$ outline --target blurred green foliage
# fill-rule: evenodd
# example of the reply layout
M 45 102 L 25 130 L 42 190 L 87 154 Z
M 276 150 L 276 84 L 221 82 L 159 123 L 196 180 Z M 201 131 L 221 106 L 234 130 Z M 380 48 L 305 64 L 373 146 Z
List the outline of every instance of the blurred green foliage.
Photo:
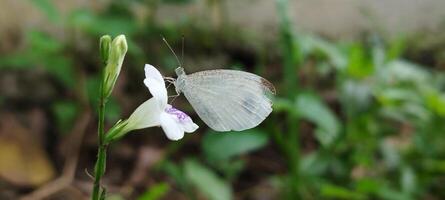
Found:
M 429 66 L 414 63 L 404 56 L 410 44 L 406 37 L 385 40 L 375 34 L 358 41 L 334 42 L 292 27 L 286 0 L 277 0 L 279 35 L 275 49 L 279 54 L 266 58 L 265 54 L 272 51 L 263 46 L 248 48 L 257 66 L 248 66 L 232 52 L 228 43 L 244 46 L 255 36 L 228 25 L 225 29 L 213 29 L 211 24 L 200 25 L 191 17 L 175 23 L 158 23 L 154 15 L 149 14 L 143 19 L 138 19 L 132 8 L 139 5 L 154 13 L 160 3 L 184 5 L 195 2 L 186 0 L 144 1 L 113 1 L 101 11 L 84 8 L 77 9 L 65 16 L 61 15 L 50 0 L 32 1 L 55 26 L 65 29 L 67 34 L 64 39 L 36 29 L 30 30 L 24 35 L 25 48 L 0 56 L 0 69 L 13 71 L 34 70 L 44 70 L 62 92 L 50 104 L 59 133 L 67 133 L 83 105 L 73 99 L 73 94 L 79 92 L 87 94 L 90 105 L 94 110 L 97 102 L 98 74 L 100 66 L 97 43 L 99 37 L 104 34 L 126 34 L 129 44 L 129 53 L 124 64 L 129 77 L 142 72 L 143 63 L 154 63 L 171 73 L 176 64 L 167 48 L 162 47 L 161 33 L 173 44 L 180 44 L 183 33 L 194 47 L 186 47 L 194 58 L 200 55 L 227 54 L 230 64 L 242 66 L 251 71 L 260 72 L 277 86 L 278 91 L 272 115 L 258 128 L 243 132 L 215 133 L 210 131 L 204 134 L 198 147 L 201 153 L 178 160 L 168 157 L 160 164 L 158 173 L 166 174 L 173 182 L 161 182 L 150 186 L 137 199 L 161 199 L 174 186 L 191 199 L 196 199 L 200 194 L 209 199 L 232 199 L 241 192 L 237 190 L 235 183 L 241 181 L 242 173 L 248 170 L 246 155 L 261 150 L 279 152 L 280 158 L 268 158 L 269 163 L 284 159 L 286 171 L 259 175 L 264 181 L 280 183 L 275 185 L 282 199 L 409 199 L 444 199 L 445 143 L 443 134 L 445 130 L 445 73 Z M 119 102 L 114 97 L 109 104 L 107 119 L 111 124 L 123 116 Z M 279 63 L 279 73 L 270 75 L 266 74 L 275 63 Z M 219 5 L 222 1 L 209 1 L 208 6 Z M 8 101 L 7 97 L 0 97 L 3 105 Z M 136 87 L 143 88 L 139 86 L 127 86 L 130 91 Z M 82 78 L 81 70 L 88 73 Z
M 315 130 L 316 137 L 320 142 L 323 146 L 328 146 L 334 142 L 338 135 L 341 128 L 340 124 L 338 120 L 335 116 L 329 109 L 320 99 L 320 98 L 314 95 L 301 93 L 296 101 L 295 109 L 297 109 L 299 114 L 302 119 L 305 119 L 313 123 L 317 126 L 317 130 Z
M 208 159 L 212 161 L 225 161 L 230 158 L 237 155 L 241 154 L 263 147 L 267 142 L 267 136 L 260 131 L 254 129 L 241 132 L 229 132 L 225 134 L 219 134 L 215 132 L 211 132 L 207 133 L 203 139 L 202 143 L 202 147 L 205 154 Z M 230 143 L 230 148 L 226 147 Z
M 150 187 L 148 190 L 141 195 L 139 196 L 137 200 L 154 200 L 161 199 L 168 191 L 169 187 L 167 183 L 160 183 Z

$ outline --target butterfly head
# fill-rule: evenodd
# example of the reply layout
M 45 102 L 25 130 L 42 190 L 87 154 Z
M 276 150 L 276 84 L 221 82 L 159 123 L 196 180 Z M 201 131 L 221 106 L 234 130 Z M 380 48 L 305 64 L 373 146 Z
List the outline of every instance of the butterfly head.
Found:
M 184 68 L 180 67 L 179 67 L 175 69 L 175 72 L 178 77 L 185 75 L 185 73 Z
M 177 79 L 176 79 L 174 84 L 175 86 L 176 91 L 179 95 L 184 86 L 185 82 L 186 75 L 183 68 L 181 67 L 179 67 L 175 69 L 176 75 L 177 75 Z

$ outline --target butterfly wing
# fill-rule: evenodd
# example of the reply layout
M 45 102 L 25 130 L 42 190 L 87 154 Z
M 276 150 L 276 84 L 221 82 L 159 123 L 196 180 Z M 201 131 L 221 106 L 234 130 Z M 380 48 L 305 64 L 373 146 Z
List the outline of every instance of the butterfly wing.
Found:
M 184 79 L 179 89 L 185 96 L 202 120 L 212 129 L 218 131 L 229 131 L 231 130 L 240 131 L 252 128 L 261 123 L 272 111 L 272 107 L 271 94 L 275 94 L 275 90 L 272 84 L 265 79 L 254 74 L 246 72 L 233 70 L 207 70 L 180 77 Z

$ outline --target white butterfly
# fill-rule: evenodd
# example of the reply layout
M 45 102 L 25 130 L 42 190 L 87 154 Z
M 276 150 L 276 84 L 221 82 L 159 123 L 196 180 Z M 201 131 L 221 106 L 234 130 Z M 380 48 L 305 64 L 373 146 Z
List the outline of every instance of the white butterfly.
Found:
M 179 66 L 175 71 L 178 79 L 167 78 L 167 81 L 172 82 L 175 86 L 177 94 L 183 93 L 201 119 L 211 128 L 216 131 L 240 131 L 252 128 L 260 124 L 272 111 L 272 104 L 271 95 L 275 93 L 275 88 L 270 82 L 261 77 L 251 73 L 235 70 L 208 70 L 186 75 L 184 70 L 177 56 L 165 38 L 162 38 L 177 60 Z
M 178 67 L 175 71 L 178 76 L 174 83 L 178 94 L 183 93 L 201 119 L 211 128 L 216 131 L 240 131 L 252 128 L 260 124 L 272 111 L 272 104 L 271 95 L 276 93 L 272 84 L 264 78 L 251 73 L 234 70 L 207 70 L 186 75 L 182 67 Z

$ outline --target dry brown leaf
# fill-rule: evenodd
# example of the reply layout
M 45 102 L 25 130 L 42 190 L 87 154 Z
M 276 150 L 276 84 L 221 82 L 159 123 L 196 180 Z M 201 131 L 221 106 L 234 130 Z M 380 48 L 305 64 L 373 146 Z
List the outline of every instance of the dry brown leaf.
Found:
M 28 129 L 24 128 L 15 118 L 10 115 L 2 115 L 0 118 L 0 177 L 13 184 L 21 186 L 34 187 L 38 186 L 52 179 L 55 174 L 54 168 L 48 157 L 48 156 L 41 146 L 33 136 Z

